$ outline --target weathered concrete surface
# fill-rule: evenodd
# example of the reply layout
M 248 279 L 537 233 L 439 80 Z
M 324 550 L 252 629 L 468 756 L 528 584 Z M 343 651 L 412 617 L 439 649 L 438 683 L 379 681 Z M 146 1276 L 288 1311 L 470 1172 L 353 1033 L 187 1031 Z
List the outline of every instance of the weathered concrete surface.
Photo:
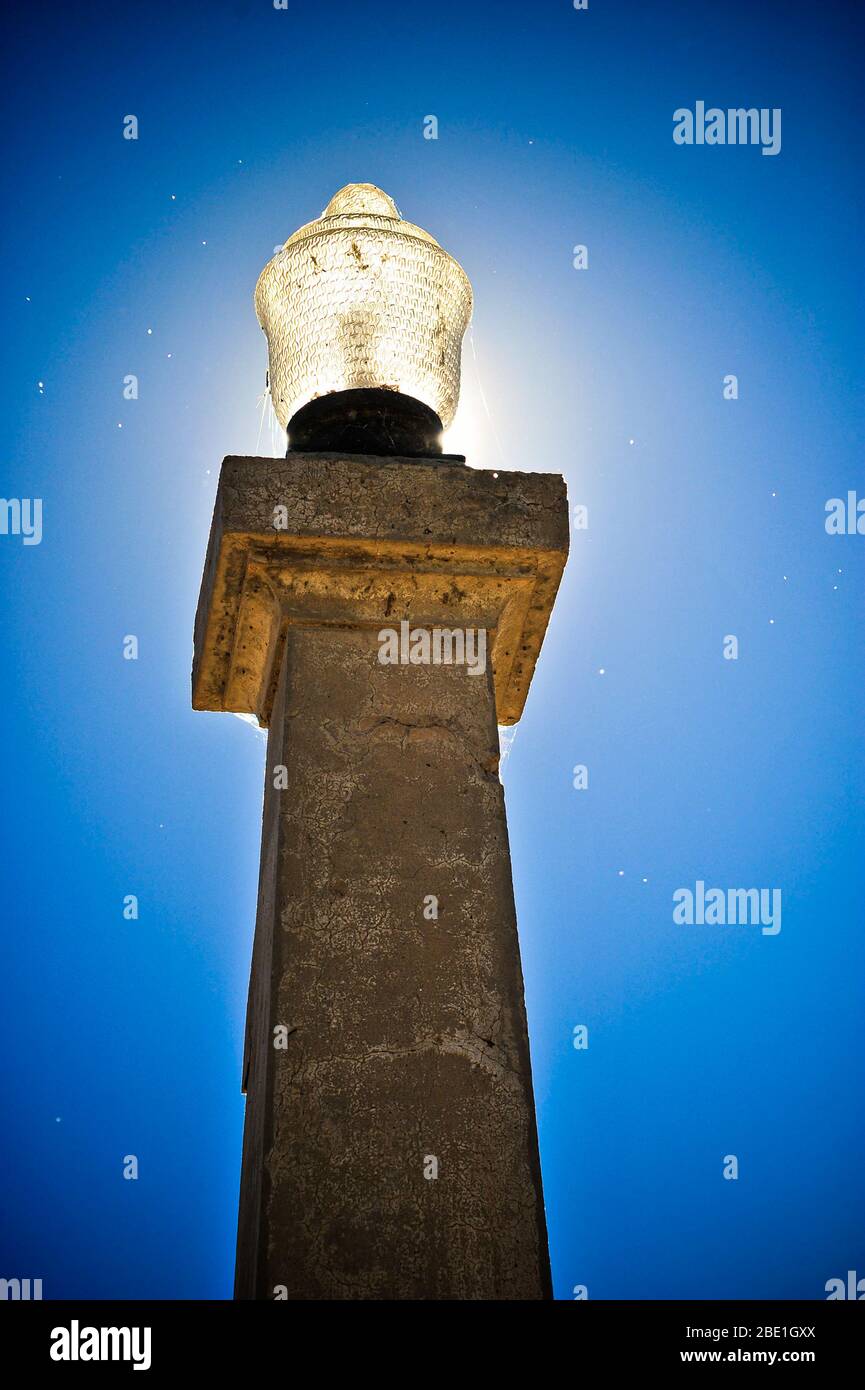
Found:
M 491 475 L 448 464 L 294 456 L 286 460 L 225 460 L 196 625 L 195 706 L 252 710 L 270 720 L 260 886 L 243 1069 L 247 1096 L 236 1285 L 239 1298 L 344 1299 L 539 1299 L 551 1294 L 525 1014 L 502 789 L 498 779 L 498 718 L 519 716 L 568 545 L 567 508 L 562 480 L 542 475 Z M 405 617 L 416 626 L 487 627 L 495 669 L 477 677 L 458 665 L 380 665 L 377 632 Z M 287 530 L 271 529 L 276 505 L 288 508 Z M 430 896 L 438 900 L 437 920 L 423 915 Z M 274 1029 L 287 1031 L 287 1047 L 274 1048 Z
M 520 717 L 567 553 L 568 521 L 564 481 L 557 475 L 488 472 L 446 463 L 355 456 L 291 454 L 285 460 L 228 457 L 223 463 L 196 622 L 193 686 L 193 707 L 255 713 L 264 726 L 269 722 L 287 626 L 297 622 L 395 624 L 405 617 L 417 625 L 453 625 L 460 610 L 489 627 L 498 722 L 511 725 Z M 275 508 L 285 507 L 283 530 L 275 527 Z
M 291 1299 L 532 1299 L 548 1295 L 549 1279 L 523 995 L 491 685 L 457 666 L 382 667 L 373 632 L 291 628 L 268 743 L 264 863 L 250 1004 L 247 1103 L 236 1296 L 268 1298 L 282 1285 Z M 287 1050 L 273 1048 L 273 1029 L 281 1023 L 289 1030 Z M 273 790 L 273 768 L 287 767 L 288 789 Z M 425 896 L 438 897 L 438 921 L 423 917 Z M 438 1159 L 438 1178 L 423 1177 L 428 1155 Z

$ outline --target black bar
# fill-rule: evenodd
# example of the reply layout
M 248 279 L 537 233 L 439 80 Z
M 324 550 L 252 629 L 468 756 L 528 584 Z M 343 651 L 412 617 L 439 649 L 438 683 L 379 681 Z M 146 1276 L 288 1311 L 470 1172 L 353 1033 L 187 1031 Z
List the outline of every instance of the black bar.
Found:
M 101 1369 L 132 1374 L 135 1358 L 149 1376 L 217 1373 L 220 1377 L 281 1374 L 306 1380 L 335 1374 L 340 1351 L 347 1355 L 352 1376 L 402 1367 L 403 1376 L 416 1374 L 427 1387 L 438 1367 L 453 1380 L 466 1378 L 475 1359 L 493 1369 L 498 1354 L 526 1356 L 537 1372 L 531 1379 L 548 1379 L 551 1355 L 566 1357 L 561 1372 L 569 1383 L 587 1369 L 615 1374 L 622 1370 L 656 1371 L 707 1364 L 781 1366 L 802 1364 L 822 1374 L 843 1369 L 854 1374 L 861 1355 L 863 1315 L 841 1302 L 576 1302 L 429 1306 L 357 1304 L 202 1302 L 47 1302 L 9 1303 L 0 1310 L 0 1332 L 4 1364 L 63 1377 L 82 1372 L 91 1377 Z M 101 1351 L 127 1353 L 127 1360 L 53 1360 L 50 1350 L 87 1352 L 96 1345 Z M 97 1341 L 87 1329 L 127 1329 L 129 1334 Z M 143 1329 L 150 1329 L 149 1366 L 143 1364 L 149 1353 Z

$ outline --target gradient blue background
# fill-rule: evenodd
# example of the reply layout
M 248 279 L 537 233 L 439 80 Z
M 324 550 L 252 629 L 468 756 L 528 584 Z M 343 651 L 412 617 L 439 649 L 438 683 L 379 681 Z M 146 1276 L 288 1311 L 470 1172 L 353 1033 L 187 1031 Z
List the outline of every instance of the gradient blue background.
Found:
M 347 181 L 375 181 L 462 261 L 475 287 L 476 316 L 464 354 L 464 403 L 448 444 L 480 467 L 562 471 L 591 524 L 578 532 L 536 677 L 505 771 L 554 1278 L 559 1298 L 586 1283 L 591 1298 L 823 1298 L 826 1279 L 865 1268 L 862 1123 L 864 538 L 826 535 L 825 500 L 865 486 L 861 438 L 861 12 L 854 4 L 640 3 L 399 3 L 133 3 L 37 6 L 7 22 L 4 137 L 2 494 L 44 498 L 43 544 L 1 536 L 3 769 L 0 1276 L 43 1277 L 45 1297 L 230 1297 L 243 1106 L 239 1090 L 243 1019 L 256 890 L 264 742 L 239 718 L 190 711 L 191 629 L 222 455 L 257 452 L 266 350 L 251 307 L 255 278 L 275 247 Z M 702 877 L 710 885 L 782 888 L 782 934 L 672 924 L 672 893 Z M 782 151 L 674 146 L 671 113 L 695 103 L 783 108 Z M 739 662 L 721 659 L 725 633 L 740 638 Z M 740 400 L 722 399 L 722 376 L 738 374 Z M 589 271 L 572 269 L 574 244 L 589 245 Z M 589 765 L 589 790 L 571 788 L 575 763 Z M 122 919 L 126 893 L 140 896 L 140 920 Z M 126 1153 L 139 1156 L 139 1181 L 121 1178 Z M 122 400 L 125 374 L 139 376 L 140 399 Z M 121 659 L 127 633 L 139 636 L 140 660 Z M 739 1181 L 720 1176 L 727 1153 L 739 1155 Z M 265 420 L 259 453 L 283 450 Z M 121 138 L 127 113 L 140 118 L 138 142 Z M 421 138 L 425 115 L 438 115 L 439 140 Z M 571 1047 L 578 1023 L 590 1027 L 588 1051 Z

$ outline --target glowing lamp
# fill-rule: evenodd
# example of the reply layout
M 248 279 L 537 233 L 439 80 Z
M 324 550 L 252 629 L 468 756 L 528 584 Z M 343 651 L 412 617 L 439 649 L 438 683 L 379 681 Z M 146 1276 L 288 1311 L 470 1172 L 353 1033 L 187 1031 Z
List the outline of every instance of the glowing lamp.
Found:
M 465 272 L 428 232 L 402 219 L 392 198 L 372 184 L 349 184 L 334 195 L 321 217 L 296 231 L 261 272 L 255 291 L 255 311 L 268 343 L 270 393 L 279 423 L 289 431 L 290 447 L 323 446 L 322 430 L 336 443 L 347 420 L 365 450 L 384 416 L 391 428 L 390 444 L 404 443 L 406 420 L 427 443 L 453 420 L 459 398 L 461 343 L 472 312 L 472 290 Z

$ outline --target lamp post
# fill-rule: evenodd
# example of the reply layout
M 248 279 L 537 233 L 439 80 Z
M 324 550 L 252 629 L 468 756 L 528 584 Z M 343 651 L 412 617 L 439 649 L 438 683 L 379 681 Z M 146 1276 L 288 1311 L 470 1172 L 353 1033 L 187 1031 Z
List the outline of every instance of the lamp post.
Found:
M 267 336 L 273 405 L 290 438 L 286 459 L 227 457 L 222 466 L 195 628 L 193 707 L 255 714 L 269 728 L 259 888 L 243 1071 L 246 1105 L 235 1296 L 268 1299 L 536 1299 L 550 1296 L 549 1264 L 496 724 L 514 724 L 522 710 L 567 553 L 567 502 L 558 475 L 476 470 L 441 451 L 440 434 L 457 409 L 461 342 L 471 311 L 471 288 L 463 271 L 426 232 L 404 221 L 383 191 L 360 183 L 339 191 L 320 218 L 297 231 L 261 273 L 255 307 Z

